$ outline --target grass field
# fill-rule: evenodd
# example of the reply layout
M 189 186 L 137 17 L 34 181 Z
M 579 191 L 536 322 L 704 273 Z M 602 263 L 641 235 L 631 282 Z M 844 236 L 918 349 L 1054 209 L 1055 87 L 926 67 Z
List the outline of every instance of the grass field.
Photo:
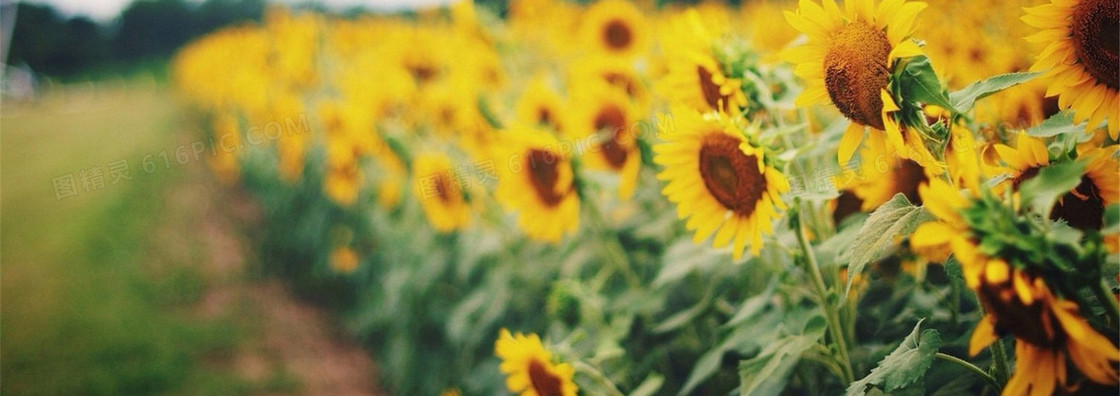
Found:
M 214 394 L 245 390 L 247 385 L 204 361 L 227 353 L 236 344 L 240 332 L 231 320 L 196 320 L 185 310 L 202 292 L 205 283 L 189 263 L 161 254 L 161 246 L 153 246 L 152 231 L 165 215 L 165 188 L 182 177 L 182 168 L 173 167 L 145 173 L 141 164 L 143 157 L 171 147 L 179 131 L 173 104 L 165 88 L 156 83 L 131 81 L 56 88 L 32 104 L 6 103 L 0 121 L 0 223 L 0 271 L 3 306 L 0 328 L 3 392 L 13 394 Z M 79 194 L 58 199 L 53 179 L 73 174 Z M 126 160 L 131 178 L 114 181 L 108 164 Z M 95 179 L 83 190 L 80 174 L 101 168 L 103 187 Z

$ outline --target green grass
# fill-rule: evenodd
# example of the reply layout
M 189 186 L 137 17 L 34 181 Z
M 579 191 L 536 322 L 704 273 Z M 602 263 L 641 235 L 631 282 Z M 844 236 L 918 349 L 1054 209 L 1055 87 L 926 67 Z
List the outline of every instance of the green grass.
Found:
M 152 228 L 163 225 L 165 189 L 183 178 L 175 168 L 144 174 L 139 161 L 146 155 L 173 148 L 174 136 L 182 131 L 165 88 L 148 83 L 118 83 L 99 86 L 64 87 L 50 92 L 35 105 L 5 105 L 0 122 L 0 294 L 3 308 L 0 313 L 0 370 L 5 394 L 224 394 L 245 392 L 247 385 L 203 361 L 228 353 L 236 345 L 240 327 L 230 320 L 199 321 L 186 309 L 207 287 L 189 263 L 161 263 L 173 270 L 152 272 L 150 262 L 160 259 L 159 246 L 152 246 Z M 51 179 L 94 167 L 102 167 L 106 177 L 104 189 L 57 200 Z M 107 163 L 128 159 L 132 179 L 111 185 Z

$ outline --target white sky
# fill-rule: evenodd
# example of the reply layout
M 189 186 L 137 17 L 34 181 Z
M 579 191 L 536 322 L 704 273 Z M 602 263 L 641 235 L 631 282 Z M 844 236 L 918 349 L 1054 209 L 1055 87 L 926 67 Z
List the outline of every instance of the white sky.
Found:
M 85 15 L 100 21 L 105 21 L 116 17 L 123 8 L 134 0 L 26 0 L 30 2 L 50 4 L 68 16 Z M 324 4 L 332 8 L 343 9 L 359 5 L 364 5 L 372 9 L 399 9 L 428 6 L 435 4 L 449 3 L 451 0 L 310 0 L 268 0 L 274 2 L 300 4 L 311 2 Z M 190 0 L 197 2 L 201 0 Z

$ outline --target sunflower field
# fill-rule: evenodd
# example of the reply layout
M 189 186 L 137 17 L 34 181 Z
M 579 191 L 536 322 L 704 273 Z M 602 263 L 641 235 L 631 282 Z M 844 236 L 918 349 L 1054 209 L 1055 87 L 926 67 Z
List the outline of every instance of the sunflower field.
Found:
M 259 237 L 264 270 L 288 279 L 301 293 L 336 307 L 377 360 L 382 383 L 393 395 L 918 394 L 1116 394 L 1118 382 L 1120 203 L 1118 1 L 1110 0 L 996 1 L 831 0 L 707 2 L 691 5 L 645 1 L 512 0 L 507 7 L 466 1 L 408 13 L 344 15 L 273 8 L 263 22 L 220 30 L 184 48 L 172 65 L 180 102 L 210 149 L 210 166 L 222 181 L 251 193 L 265 214 Z

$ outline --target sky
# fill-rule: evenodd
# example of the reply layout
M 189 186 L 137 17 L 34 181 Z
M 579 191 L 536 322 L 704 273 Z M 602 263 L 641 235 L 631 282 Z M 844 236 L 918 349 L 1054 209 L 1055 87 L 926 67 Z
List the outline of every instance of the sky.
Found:
M 106 21 L 116 17 L 123 8 L 134 0 L 29 0 L 32 2 L 52 5 L 68 16 L 84 15 L 100 21 Z M 360 5 L 364 5 L 374 9 L 399 9 L 425 6 L 450 2 L 447 0 L 314 0 L 311 2 L 322 3 L 329 7 L 342 9 Z M 274 2 L 287 3 L 307 3 L 307 0 L 269 0 Z

